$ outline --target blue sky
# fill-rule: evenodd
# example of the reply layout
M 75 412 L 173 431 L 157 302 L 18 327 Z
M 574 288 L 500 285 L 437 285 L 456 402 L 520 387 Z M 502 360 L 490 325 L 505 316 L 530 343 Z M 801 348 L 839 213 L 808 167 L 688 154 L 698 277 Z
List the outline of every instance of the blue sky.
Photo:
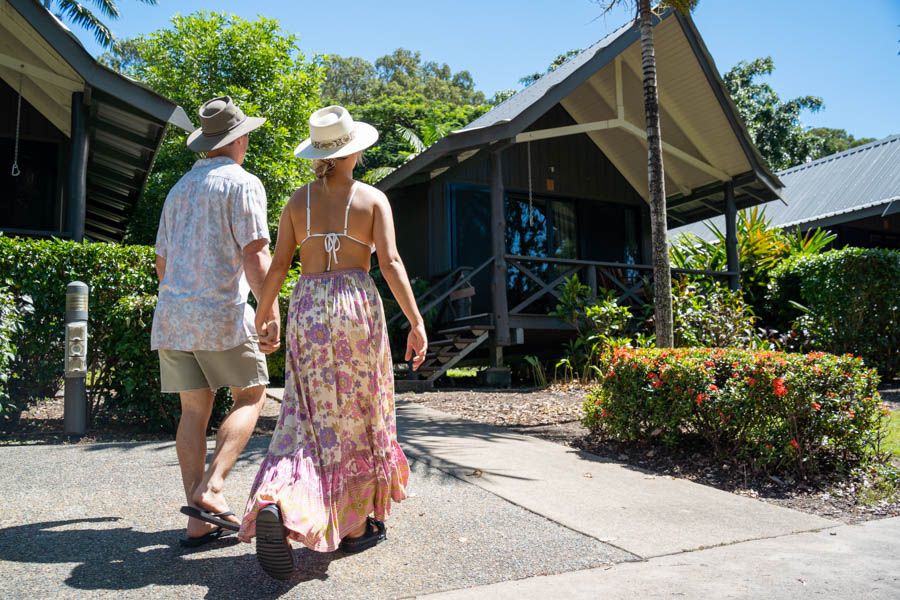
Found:
M 353 55 L 372 60 L 399 47 L 422 51 L 423 58 L 447 63 L 455 70 L 469 69 L 478 87 L 488 95 L 500 89 L 515 88 L 520 76 L 543 69 L 556 55 L 569 49 L 586 47 L 628 19 L 623 9 L 601 17 L 598 5 L 590 0 L 459 0 L 438 2 L 433 0 L 345 0 L 334 3 L 304 0 L 159 0 L 155 8 L 130 0 L 119 0 L 123 16 L 111 25 L 116 36 L 127 37 L 164 27 L 171 15 L 205 9 L 231 12 L 250 19 L 259 14 L 279 19 L 286 30 L 299 34 L 304 52 Z M 852 4 L 842 0 L 702 0 L 693 17 L 721 72 L 740 60 L 772 55 L 777 69 L 770 81 L 782 98 L 816 94 L 825 100 L 825 110 L 803 116 L 804 125 L 844 128 L 856 136 L 879 137 L 900 132 L 900 0 L 863 0 Z M 101 50 L 78 27 L 72 28 L 95 55 Z

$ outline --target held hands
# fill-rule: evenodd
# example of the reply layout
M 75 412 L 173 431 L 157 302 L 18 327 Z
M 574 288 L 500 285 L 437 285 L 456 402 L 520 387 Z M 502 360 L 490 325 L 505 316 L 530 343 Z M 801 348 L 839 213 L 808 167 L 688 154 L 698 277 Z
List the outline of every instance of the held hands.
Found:
M 280 317 L 276 306 L 265 311 L 261 310 L 257 310 L 255 321 L 256 330 L 259 337 L 259 347 L 262 352 L 267 355 L 277 351 L 280 347 Z
M 413 328 L 412 326 L 408 335 L 405 359 L 407 362 L 412 360 L 412 369 L 417 370 L 425 360 L 427 349 L 427 338 L 424 325 L 421 323 Z

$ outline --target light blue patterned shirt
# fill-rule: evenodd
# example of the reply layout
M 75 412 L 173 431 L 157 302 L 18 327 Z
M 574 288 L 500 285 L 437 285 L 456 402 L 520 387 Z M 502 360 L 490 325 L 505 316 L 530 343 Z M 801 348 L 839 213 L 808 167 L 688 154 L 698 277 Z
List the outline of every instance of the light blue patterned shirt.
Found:
M 234 348 L 256 335 L 253 309 L 246 303 L 250 289 L 243 268 L 243 248 L 255 240 L 269 239 L 265 191 L 259 179 L 226 156 L 198 160 L 170 191 L 164 204 L 156 241 L 156 253 L 166 260 L 165 275 L 159 286 L 159 296 L 152 327 L 151 348 L 188 351 L 201 350 L 219 351 Z

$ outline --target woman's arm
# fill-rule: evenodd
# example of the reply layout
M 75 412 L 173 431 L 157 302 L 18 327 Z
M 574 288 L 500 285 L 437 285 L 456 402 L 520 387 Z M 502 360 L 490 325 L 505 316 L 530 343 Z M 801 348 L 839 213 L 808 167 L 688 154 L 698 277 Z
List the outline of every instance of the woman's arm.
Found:
M 283 209 L 278 228 L 278 234 L 275 252 L 264 281 L 261 287 L 255 321 L 257 332 L 261 337 L 268 337 L 270 342 L 276 345 L 280 342 L 280 317 L 278 313 L 278 296 L 287 274 L 291 266 L 296 246 L 296 240 L 289 207 L 290 201 Z M 269 330 L 269 323 L 274 323 L 275 332 Z
M 375 203 L 374 240 L 380 270 L 392 293 L 410 324 L 411 329 L 408 339 L 405 360 L 413 359 L 413 369 L 417 369 L 424 360 L 427 349 L 427 339 L 423 319 L 418 309 L 404 265 L 397 249 L 392 211 L 389 202 L 384 194 L 377 190 L 378 196 Z

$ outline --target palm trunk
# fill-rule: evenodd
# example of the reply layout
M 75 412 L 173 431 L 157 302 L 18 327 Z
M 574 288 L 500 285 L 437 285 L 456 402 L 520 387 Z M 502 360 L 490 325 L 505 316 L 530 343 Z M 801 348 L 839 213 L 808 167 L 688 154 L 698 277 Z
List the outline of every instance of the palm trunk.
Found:
M 671 294 L 671 275 L 667 239 L 666 199 L 659 116 L 655 57 L 650 0 L 639 0 L 644 102 L 648 151 L 648 186 L 651 221 L 653 277 L 656 347 L 670 347 L 674 346 L 672 301 Z

